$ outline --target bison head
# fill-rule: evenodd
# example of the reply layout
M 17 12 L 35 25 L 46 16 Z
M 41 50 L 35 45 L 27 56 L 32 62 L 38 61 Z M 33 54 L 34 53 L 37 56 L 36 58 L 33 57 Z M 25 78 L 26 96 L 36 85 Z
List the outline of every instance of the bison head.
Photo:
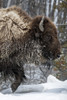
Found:
M 53 59 L 51 60 L 55 59 L 60 56 L 60 43 L 58 39 L 57 33 L 57 29 L 56 28 L 52 21 L 48 18 L 43 16 L 44 17 L 39 16 L 41 17 L 37 16 L 39 17 L 34 18 L 33 23 L 33 29 L 34 35 L 34 39 L 36 39 L 36 41 L 40 44 L 41 48 L 42 55 L 47 59 Z

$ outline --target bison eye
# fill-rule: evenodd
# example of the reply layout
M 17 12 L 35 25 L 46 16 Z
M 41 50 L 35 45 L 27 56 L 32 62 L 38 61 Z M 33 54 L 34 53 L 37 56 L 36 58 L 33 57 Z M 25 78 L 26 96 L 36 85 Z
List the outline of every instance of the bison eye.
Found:
M 45 38 L 47 42 L 52 42 L 53 40 L 51 35 L 47 35 Z

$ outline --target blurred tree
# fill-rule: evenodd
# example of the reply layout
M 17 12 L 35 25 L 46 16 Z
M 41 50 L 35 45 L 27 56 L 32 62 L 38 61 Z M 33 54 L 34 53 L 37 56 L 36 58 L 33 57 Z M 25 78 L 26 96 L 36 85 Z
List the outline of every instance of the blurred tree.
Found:
M 0 8 L 4 7 L 3 6 L 3 0 L 0 0 Z
M 67 60 L 67 55 L 65 56 L 66 55 L 62 55 L 60 59 L 55 60 L 55 63 L 54 63 L 56 67 L 53 69 L 57 71 L 59 70 L 59 71 L 56 75 L 58 79 L 64 80 L 67 79 L 67 62 L 66 58 Z
M 61 0 L 60 5 L 61 8 L 67 8 L 67 0 Z
M 59 4 L 55 6 L 55 9 L 58 9 L 58 13 L 59 11 L 58 16 L 58 21 L 57 26 L 58 24 L 57 28 L 58 26 L 58 32 L 60 33 L 59 36 L 60 41 L 62 46 L 63 52 L 63 56 L 59 57 L 61 58 L 55 61 L 55 65 L 57 69 L 57 71 L 60 71 L 57 73 L 57 77 L 62 80 L 63 80 L 67 79 L 67 59 L 66 61 L 67 57 L 67 0 L 59 0 Z

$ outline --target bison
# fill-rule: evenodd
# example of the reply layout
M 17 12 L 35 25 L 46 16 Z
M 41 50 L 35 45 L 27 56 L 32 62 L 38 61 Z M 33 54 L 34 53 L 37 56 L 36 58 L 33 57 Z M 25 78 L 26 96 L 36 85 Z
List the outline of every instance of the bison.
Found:
M 57 30 L 53 22 L 48 18 L 44 16 L 37 16 L 33 18 L 27 15 L 21 8 L 14 6 L 12 6 L 12 7 L 4 9 L 5 8 L 0 9 L 0 72 L 4 73 L 4 76 L 10 75 L 14 75 L 15 76 L 15 80 L 14 83 L 12 83 L 11 87 L 13 92 L 15 91 L 20 84 L 26 77 L 24 71 L 23 65 L 27 62 L 33 62 L 37 61 L 38 57 L 42 56 L 45 59 L 49 60 L 53 60 L 60 56 L 60 44 L 57 35 Z

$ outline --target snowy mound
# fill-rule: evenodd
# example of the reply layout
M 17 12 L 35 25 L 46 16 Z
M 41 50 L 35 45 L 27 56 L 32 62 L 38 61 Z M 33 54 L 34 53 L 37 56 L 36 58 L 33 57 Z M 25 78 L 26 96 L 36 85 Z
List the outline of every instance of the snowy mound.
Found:
M 65 81 L 61 81 L 55 78 L 54 76 L 50 75 L 47 79 L 47 83 L 35 85 L 23 85 L 21 84 L 18 88 L 15 93 L 12 93 L 11 88 L 5 89 L 0 92 L 0 96 L 1 100 L 10 100 L 8 99 L 13 100 L 11 99 L 16 100 L 29 100 L 27 99 L 31 100 L 35 100 L 33 99 L 38 100 L 67 100 L 67 80 Z

